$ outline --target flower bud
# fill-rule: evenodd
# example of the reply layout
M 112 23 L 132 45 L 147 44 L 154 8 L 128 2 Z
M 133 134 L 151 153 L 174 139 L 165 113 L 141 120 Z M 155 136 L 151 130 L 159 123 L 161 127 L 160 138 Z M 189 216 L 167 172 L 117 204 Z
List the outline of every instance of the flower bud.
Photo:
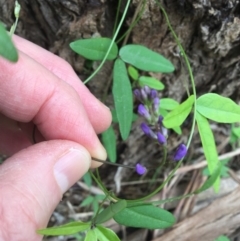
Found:
M 146 173 L 146 168 L 140 164 L 138 162 L 135 167 L 135 171 L 140 175 L 144 175 L 142 174 Z
M 150 95 L 151 90 L 148 86 L 144 86 L 143 88 L 146 94 L 149 95 Z
M 187 148 L 184 144 L 180 144 L 177 149 L 174 155 L 174 161 L 178 161 L 182 159 L 187 153 Z
M 149 135 L 151 131 L 150 127 L 144 122 L 143 123 L 142 122 L 140 126 L 141 128 L 144 133 L 144 134 Z
M 143 104 L 140 104 L 138 107 L 138 111 L 139 115 L 143 116 L 144 117 L 148 120 L 151 120 L 151 117 L 149 112 Z
M 135 89 L 133 92 L 135 97 L 140 101 L 142 101 L 142 98 L 141 93 L 139 89 Z
M 158 97 L 155 97 L 153 100 L 153 109 L 154 113 L 158 114 L 158 112 L 160 101 Z
M 155 89 L 151 89 L 150 93 L 150 97 L 153 101 L 154 98 L 158 97 L 158 93 Z
M 158 132 L 157 135 L 157 139 L 160 144 L 165 144 L 166 143 L 166 139 L 164 135 L 160 132 Z

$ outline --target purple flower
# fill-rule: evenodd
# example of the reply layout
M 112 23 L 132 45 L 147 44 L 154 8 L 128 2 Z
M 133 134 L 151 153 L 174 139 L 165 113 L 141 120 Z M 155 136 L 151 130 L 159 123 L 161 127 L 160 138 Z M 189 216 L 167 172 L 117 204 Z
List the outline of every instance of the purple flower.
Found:
M 166 143 L 166 139 L 164 135 L 160 132 L 158 132 L 157 135 L 157 139 L 160 144 L 165 144 Z
M 164 117 L 160 115 L 158 118 L 158 122 L 161 126 L 162 124 L 162 122 L 164 118 L 162 118 Z
M 160 100 L 158 97 L 155 97 L 153 100 L 153 111 L 156 113 L 158 113 L 159 106 Z
M 187 153 L 187 148 L 184 144 L 180 144 L 177 149 L 175 153 L 173 159 L 174 157 L 174 161 L 178 161 L 182 159 Z
M 153 99 L 157 97 L 158 97 L 158 93 L 155 89 L 151 89 L 150 94 L 150 98 Z
M 148 125 L 144 122 L 143 123 L 142 122 L 140 126 L 141 128 L 144 133 L 144 134 L 149 135 L 150 135 L 151 130 L 152 131 Z
M 140 101 L 142 100 L 142 98 L 141 93 L 139 89 L 135 89 L 133 92 L 135 97 Z
M 135 167 L 135 171 L 140 175 L 144 175 L 142 174 L 146 173 L 146 168 L 140 164 L 138 162 Z
M 143 100 L 147 100 L 148 98 L 147 94 L 143 88 L 141 88 L 140 92 L 141 90 L 141 95 L 143 99 Z
M 148 86 L 144 86 L 143 88 L 146 94 L 149 95 L 151 91 L 151 90 Z
M 139 115 L 140 115 L 144 117 L 148 120 L 151 120 L 151 117 L 148 111 L 144 105 L 142 104 L 141 103 L 138 107 L 138 111 Z

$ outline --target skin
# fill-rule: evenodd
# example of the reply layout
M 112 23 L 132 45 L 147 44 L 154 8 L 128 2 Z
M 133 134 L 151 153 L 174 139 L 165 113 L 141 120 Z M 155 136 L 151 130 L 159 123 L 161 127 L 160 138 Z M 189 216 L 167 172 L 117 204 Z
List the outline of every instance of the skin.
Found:
M 19 61 L 14 64 L 0 57 L 0 152 L 10 157 L 0 166 L 0 240 L 7 241 L 37 241 L 42 240 L 42 236 L 36 234 L 36 230 L 47 226 L 48 221 L 53 211 L 61 199 L 64 192 L 85 174 L 89 167 L 96 167 L 100 164 L 91 161 L 91 157 L 106 160 L 106 152 L 96 135 L 102 132 L 108 128 L 111 122 L 111 114 L 108 108 L 95 98 L 82 83 L 69 64 L 62 59 L 24 39 L 14 36 L 13 40 L 19 52 Z M 32 134 L 34 124 L 37 128 L 35 137 L 38 143 L 33 145 Z

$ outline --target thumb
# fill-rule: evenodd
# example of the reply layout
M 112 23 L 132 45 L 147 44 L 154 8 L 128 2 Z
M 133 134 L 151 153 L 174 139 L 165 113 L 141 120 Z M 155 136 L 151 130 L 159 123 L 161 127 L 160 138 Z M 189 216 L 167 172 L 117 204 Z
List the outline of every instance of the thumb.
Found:
M 91 158 L 86 149 L 76 143 L 70 141 L 57 140 L 40 143 L 23 150 L 14 155 L 5 161 L 0 167 L 0 191 L 1 195 L 0 202 L 0 240 L 32 241 L 33 240 L 38 241 L 42 240 L 42 236 L 36 234 L 36 230 L 46 226 L 51 215 L 57 205 L 61 199 L 63 193 L 81 177 L 86 173 L 90 165 Z

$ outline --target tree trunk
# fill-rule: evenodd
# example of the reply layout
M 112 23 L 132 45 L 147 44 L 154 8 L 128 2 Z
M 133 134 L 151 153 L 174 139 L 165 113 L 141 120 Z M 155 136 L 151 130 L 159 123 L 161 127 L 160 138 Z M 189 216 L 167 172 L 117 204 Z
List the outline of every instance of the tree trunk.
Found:
M 208 92 L 215 92 L 239 102 L 240 52 L 240 5 L 238 0 L 164 0 L 163 5 L 167 12 L 171 23 L 189 58 L 193 70 L 198 95 Z M 16 33 L 21 36 L 49 50 L 67 60 L 83 80 L 90 74 L 84 70 L 85 60 L 71 51 L 68 43 L 80 38 L 89 38 L 97 35 L 111 37 L 118 0 L 73 0 L 69 1 L 63 0 L 18 0 L 22 8 Z M 133 43 L 142 44 L 160 53 L 172 61 L 177 71 L 170 75 L 158 76 L 164 83 L 166 88 L 160 95 L 182 101 L 186 96 L 185 85 L 190 85 L 188 81 L 189 75 L 176 43 L 167 25 L 164 17 L 154 0 L 147 0 L 143 15 L 131 33 L 129 42 Z M 119 137 L 118 146 L 118 162 L 132 165 L 141 162 L 151 164 L 158 163 L 162 155 L 157 146 L 153 145 L 151 141 L 144 137 L 139 128 L 139 120 L 133 124 L 131 135 L 127 141 L 122 142 Z M 112 63 L 107 63 L 100 73 L 88 84 L 89 88 L 97 97 L 102 98 L 110 80 Z M 15 0 L 0 0 L 0 19 L 9 27 L 14 22 L 13 13 Z M 182 141 L 186 142 L 189 131 L 189 126 L 187 123 L 183 128 L 183 133 L 181 137 L 173 134 L 168 144 L 170 152 Z M 131 171 L 119 169 L 115 178 L 119 181 L 135 179 L 135 174 Z M 138 0 L 133 0 L 123 28 L 129 26 L 135 10 L 142 1 Z M 125 187 L 124 195 L 136 197 L 141 191 Z M 103 172 L 107 172 L 108 180 L 113 180 L 115 174 L 107 167 L 103 167 Z M 110 95 L 106 102 L 112 107 L 112 100 Z M 192 155 L 196 154 L 196 148 L 192 148 Z M 121 9 L 125 6 L 126 1 L 123 1 Z

